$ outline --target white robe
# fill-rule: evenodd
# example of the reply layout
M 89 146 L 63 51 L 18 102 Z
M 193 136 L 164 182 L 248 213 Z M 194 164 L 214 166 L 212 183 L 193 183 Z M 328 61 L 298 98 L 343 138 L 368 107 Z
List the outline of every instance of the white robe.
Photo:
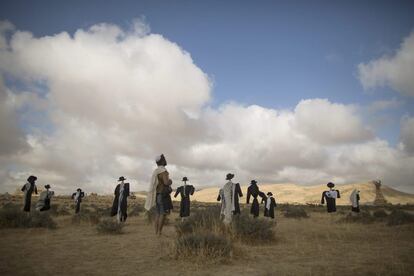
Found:
M 356 189 L 354 189 L 350 196 L 350 202 L 351 200 L 352 207 L 356 208 L 358 207 L 358 203 L 357 196 L 359 193 Z
M 223 190 L 224 208 L 224 223 L 229 225 L 232 221 L 233 211 L 235 210 L 234 201 L 234 184 L 230 181 L 224 185 Z
M 156 205 L 156 188 L 158 184 L 158 175 L 161 173 L 166 171 L 165 167 L 163 166 L 158 166 L 154 171 L 152 175 L 150 184 L 145 203 L 144 208 L 148 211 Z

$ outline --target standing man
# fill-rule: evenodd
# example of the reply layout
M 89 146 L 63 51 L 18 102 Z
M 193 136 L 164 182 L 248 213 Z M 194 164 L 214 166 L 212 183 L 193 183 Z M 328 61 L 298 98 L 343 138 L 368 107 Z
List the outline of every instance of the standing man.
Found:
M 127 179 L 123 176 L 119 177 L 118 182 L 120 182 L 116 187 L 114 192 L 115 196 L 111 212 L 111 216 L 113 216 L 117 215 L 117 219 L 119 223 L 124 222 L 126 221 L 127 217 L 127 198 L 130 194 L 129 183 L 125 183 L 123 182 Z
M 354 212 L 359 213 L 360 211 L 359 203 L 360 199 L 360 191 L 355 189 L 354 189 L 350 196 L 350 200 L 352 205 L 352 212 Z
M 327 208 L 327 212 L 329 213 L 336 212 L 336 198 L 340 198 L 340 194 L 339 190 L 334 189 L 335 185 L 334 183 L 330 182 L 326 186 L 330 189 L 327 191 L 325 191 L 322 193 L 321 204 L 324 204 L 326 200 Z
M 257 198 L 259 195 L 262 199 L 262 201 L 263 203 L 266 199 L 266 197 L 264 193 L 260 191 L 256 180 L 251 180 L 251 183 L 247 190 L 247 196 L 246 203 L 248 204 L 250 203 L 250 199 L 251 195 L 253 197 L 253 201 L 251 207 L 250 212 L 253 216 L 255 218 L 259 216 L 259 211 L 260 211 L 259 207 L 259 203 Z
M 228 182 L 224 185 L 223 190 L 223 196 L 222 200 L 224 200 L 224 223 L 227 225 L 231 223 L 232 221 L 233 212 L 235 211 L 235 200 L 234 202 L 235 187 L 234 183 L 230 180 L 234 178 L 234 174 L 229 173 L 226 175 L 226 179 Z
M 150 211 L 154 206 L 156 207 L 155 230 L 156 235 L 161 235 L 165 220 L 166 214 L 170 212 L 171 207 L 169 203 L 172 180 L 169 178 L 169 174 L 165 167 L 167 166 L 167 162 L 165 157 L 162 153 L 160 156 L 156 157 L 156 161 L 157 167 L 153 172 L 150 185 L 145 204 L 145 210 Z
M 194 190 L 194 186 L 190 185 L 187 185 L 188 178 L 184 176 L 182 180 L 185 184 L 179 187 L 178 187 L 174 196 L 176 198 L 179 193 L 181 195 L 180 210 L 180 216 L 182 219 L 183 222 L 185 217 L 191 216 L 190 215 L 190 196 L 194 194 L 195 188 Z
M 31 206 L 31 200 L 32 194 L 34 191 L 36 195 L 37 193 L 37 188 L 35 184 L 37 177 L 32 175 L 27 179 L 27 182 L 21 189 L 22 192 L 24 192 L 24 206 L 23 210 L 26 212 L 30 212 Z
M 274 214 L 274 210 L 277 205 L 272 193 L 270 192 L 268 192 L 267 195 L 267 197 L 265 201 L 265 205 L 264 216 L 269 218 L 274 219 L 275 215 Z
M 80 211 L 80 207 L 82 200 L 82 199 L 85 195 L 81 188 L 78 188 L 76 192 L 72 194 L 72 199 L 74 199 L 76 205 L 75 209 L 75 213 L 78 214 Z
M 42 191 L 40 194 L 39 199 L 36 205 L 36 210 L 39 211 L 45 211 L 50 209 L 51 199 L 53 197 L 54 193 L 54 191 L 50 191 L 51 186 L 48 184 L 44 186 L 46 190 Z

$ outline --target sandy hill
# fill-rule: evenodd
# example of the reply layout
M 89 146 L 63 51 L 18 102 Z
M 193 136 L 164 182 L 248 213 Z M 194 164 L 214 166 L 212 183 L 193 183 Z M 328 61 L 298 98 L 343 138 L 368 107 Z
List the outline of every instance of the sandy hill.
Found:
M 266 193 L 271 191 L 275 197 L 277 202 L 284 203 L 296 203 L 300 204 L 313 203 L 320 203 L 322 192 L 327 189 L 326 185 L 303 186 L 289 183 L 282 184 L 263 184 L 259 185 L 260 190 Z M 375 198 L 375 186 L 370 182 L 363 182 L 365 183 L 345 184 L 337 184 L 336 187 L 341 193 L 341 198 L 337 200 L 337 204 L 344 205 L 350 204 L 349 197 L 354 188 L 360 190 L 361 204 L 369 204 L 373 202 Z M 412 194 L 405 193 L 383 185 L 382 187 L 382 191 L 387 201 L 393 204 L 414 204 L 414 195 Z M 204 202 L 216 202 L 219 188 L 216 187 L 212 188 L 207 188 L 197 191 L 194 195 L 193 200 Z M 247 186 L 241 186 L 244 196 L 241 202 L 245 203 L 245 198 L 247 190 Z

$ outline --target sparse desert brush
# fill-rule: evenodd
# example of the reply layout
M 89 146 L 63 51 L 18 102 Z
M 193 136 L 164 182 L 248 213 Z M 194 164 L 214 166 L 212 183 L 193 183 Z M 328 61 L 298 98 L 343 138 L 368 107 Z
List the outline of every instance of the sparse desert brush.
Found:
M 388 220 L 387 225 L 392 226 L 401 225 L 403 224 L 414 223 L 414 215 L 413 215 L 402 210 L 400 210 L 396 209 L 395 211 L 394 209 L 388 217 Z
M 40 213 L 36 211 L 30 213 L 26 213 L 16 206 L 9 206 L 0 210 L 0 227 L 5 228 L 29 228 L 40 227 L 44 228 L 55 229 L 57 225 L 55 221 L 51 218 L 49 213 L 45 212 Z
M 81 211 L 80 213 L 73 215 L 72 220 L 72 224 L 80 224 L 81 222 L 85 222 L 90 224 L 95 225 L 99 223 L 101 219 L 101 217 L 98 213 L 94 212 L 85 212 Z
M 275 240 L 275 235 L 273 229 L 274 222 L 270 220 L 261 218 L 254 218 L 249 215 L 242 214 L 234 217 L 232 224 L 232 229 L 234 237 L 239 239 L 245 242 L 250 243 L 258 241 L 261 242 L 271 242 Z
M 297 219 L 305 218 L 309 218 L 309 216 L 305 210 L 304 207 L 300 206 L 291 205 L 287 205 L 284 209 L 283 211 L 286 218 L 299 218 Z
M 104 218 L 106 219 L 102 219 L 96 226 L 96 228 L 99 233 L 106 234 L 122 234 L 122 230 L 124 226 L 124 224 L 122 223 L 118 223 L 118 222 L 114 220 L 109 218 Z
M 388 216 L 388 215 L 384 209 L 377 209 L 379 210 L 374 210 L 372 215 L 374 216 L 372 217 L 379 218 L 384 218 Z
M 156 211 L 155 208 L 154 208 L 149 211 L 145 211 L 145 221 L 148 223 L 146 224 L 150 224 L 154 223 L 156 215 Z M 165 218 L 164 225 L 170 225 L 170 221 L 168 213 Z
M 220 219 L 220 209 L 212 205 L 211 207 L 195 210 L 190 217 L 187 218 L 182 222 L 177 223 L 175 227 L 178 235 L 182 235 L 198 231 L 207 231 L 222 232 L 223 228 L 223 225 Z
M 214 233 L 208 232 L 195 232 L 178 237 L 175 242 L 175 256 L 178 258 L 183 258 L 196 256 L 201 258 L 204 262 L 208 260 L 220 258 L 226 258 L 231 256 L 233 251 L 233 245 L 231 239 L 224 235 L 219 235 Z
M 338 222 L 341 223 L 362 223 L 364 224 L 373 223 L 376 219 L 377 218 L 373 217 L 369 211 L 368 211 L 365 210 L 358 213 L 349 213 L 345 216 L 339 219 Z
M 56 222 L 54 221 L 48 212 L 35 212 L 31 214 L 31 227 L 40 227 L 52 229 L 55 229 L 57 226 Z
M 130 207 L 130 211 L 128 213 L 129 216 L 139 216 L 139 214 L 145 212 L 145 210 L 143 206 L 138 204 L 134 205 Z

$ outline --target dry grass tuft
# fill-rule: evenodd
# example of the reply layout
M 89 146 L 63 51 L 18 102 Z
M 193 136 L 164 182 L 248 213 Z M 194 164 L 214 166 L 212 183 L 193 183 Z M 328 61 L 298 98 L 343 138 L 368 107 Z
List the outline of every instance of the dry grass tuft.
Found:
M 106 234 L 122 234 L 124 225 L 123 223 L 119 223 L 112 219 L 106 218 L 102 220 L 96 225 L 96 228 L 99 233 Z
M 18 206 L 8 206 L 0 210 L 0 228 L 44 228 L 55 229 L 57 226 L 56 222 L 51 218 L 49 212 L 38 212 L 26 213 L 21 210 Z
M 388 221 L 387 225 L 392 226 L 401 225 L 405 224 L 414 223 L 414 215 L 408 213 L 404 211 L 396 209 L 395 211 L 394 209 L 388 217 Z
M 233 221 L 232 226 L 232 230 L 234 237 L 242 241 L 247 243 L 262 242 L 267 242 L 265 243 L 271 242 L 275 240 L 275 234 L 273 230 L 274 222 L 270 220 L 261 218 L 253 218 L 252 216 L 241 214 L 240 216 L 236 216 Z
M 309 218 L 309 216 L 305 210 L 304 207 L 301 206 L 287 205 L 284 208 L 284 217 L 289 218 L 295 218 L 299 219 L 304 218 Z

